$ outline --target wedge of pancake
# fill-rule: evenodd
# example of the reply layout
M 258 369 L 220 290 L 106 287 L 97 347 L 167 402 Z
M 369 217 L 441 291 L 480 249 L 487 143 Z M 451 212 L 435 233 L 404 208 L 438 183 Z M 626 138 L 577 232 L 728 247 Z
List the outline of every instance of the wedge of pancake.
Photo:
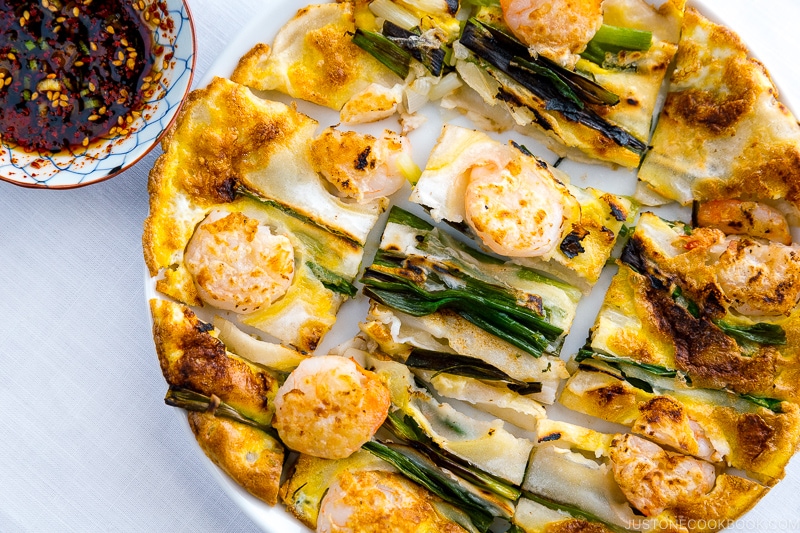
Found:
M 317 126 L 316 121 L 283 104 L 258 98 L 246 87 L 217 77 L 205 88 L 193 92 L 163 144 L 164 153 L 156 162 L 150 174 L 150 212 L 144 224 L 143 242 L 145 259 L 150 275 L 156 278 L 156 290 L 189 305 L 203 305 L 194 279 L 184 261 L 186 247 L 200 222 L 213 211 L 239 213 L 289 240 L 294 254 L 294 276 L 284 295 L 264 308 L 238 316 L 240 320 L 304 351 L 312 351 L 334 322 L 337 310 L 346 298 L 355 294 L 352 282 L 358 272 L 367 235 L 388 202 L 384 197 L 362 204 L 346 203 L 329 192 L 323 180 L 309 164 L 308 150 Z
M 696 201 L 735 198 L 749 200 L 779 202 L 786 199 L 788 212 L 796 214 L 800 203 L 800 126 L 790 111 L 780 102 L 778 92 L 764 66 L 750 56 L 747 47 L 734 32 L 724 26 L 711 22 L 692 8 L 686 14 L 674 72 L 670 80 L 669 91 L 651 143 L 652 147 L 645 158 L 638 176 L 647 187 L 667 199 L 686 204 Z

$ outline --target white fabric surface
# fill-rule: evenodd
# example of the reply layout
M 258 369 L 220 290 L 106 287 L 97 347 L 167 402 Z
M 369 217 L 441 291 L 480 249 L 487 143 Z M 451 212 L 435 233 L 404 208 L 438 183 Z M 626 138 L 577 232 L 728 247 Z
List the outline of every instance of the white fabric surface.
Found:
M 157 149 L 133 168 L 109 181 L 77 190 L 51 191 L 24 189 L 0 181 L 0 505 L 0 532 L 102 531 L 197 532 L 256 531 L 260 529 L 218 488 L 196 446 L 174 411 L 163 404 L 165 385 L 155 356 L 144 298 L 141 229 L 148 207 L 145 177 L 158 153 Z M 738 31 L 766 64 L 796 112 L 800 113 L 800 71 L 797 59 L 799 5 L 792 1 L 706 0 L 706 4 Z M 195 85 L 218 54 L 259 7 L 272 0 L 190 0 L 197 33 L 197 65 Z M 800 466 L 795 459 L 788 475 L 735 529 L 743 531 L 800 531 Z

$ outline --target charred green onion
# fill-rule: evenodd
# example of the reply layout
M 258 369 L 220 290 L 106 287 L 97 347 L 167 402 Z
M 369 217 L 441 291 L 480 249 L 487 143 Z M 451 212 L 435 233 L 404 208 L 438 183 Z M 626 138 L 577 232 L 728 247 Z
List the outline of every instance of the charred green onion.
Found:
M 601 133 L 617 144 L 638 154 L 643 154 L 647 147 L 645 143 L 622 128 L 608 122 L 583 104 L 602 105 L 615 105 L 619 100 L 618 96 L 608 91 L 590 79 L 568 70 L 542 57 L 525 59 L 522 63 L 519 58 L 526 58 L 529 54 L 527 48 L 520 42 L 498 29 L 482 23 L 473 18 L 466 23 L 459 42 L 474 53 L 478 58 L 506 74 L 535 96 L 544 101 L 546 110 L 557 111 L 569 121 L 580 123 Z M 528 65 L 537 65 L 536 72 Z M 561 81 L 554 82 L 554 77 Z M 548 75 L 541 74 L 546 70 Z
M 441 42 L 420 35 L 419 31 L 413 31 L 406 30 L 388 20 L 384 22 L 382 30 L 384 36 L 389 40 L 407 52 L 426 67 L 434 76 L 438 76 L 442 74 L 446 52 L 441 47 Z
M 170 406 L 184 409 L 188 411 L 213 413 L 215 416 L 241 423 L 260 430 L 279 440 L 278 434 L 271 426 L 259 423 L 245 416 L 233 407 L 222 401 L 216 396 L 211 397 L 185 389 L 176 387 L 170 387 L 165 397 L 165 403 Z
M 414 349 L 405 361 L 406 366 L 414 368 L 467 377 L 484 381 L 497 382 L 505 385 L 508 389 L 523 395 L 541 392 L 543 385 L 539 382 L 526 382 L 513 378 L 501 370 L 477 358 L 455 354 L 436 352 L 419 349 Z
M 352 42 L 369 53 L 388 68 L 403 79 L 408 76 L 412 55 L 401 47 L 380 33 L 367 31 L 357 28 L 352 38 Z
M 713 322 L 726 334 L 737 340 L 741 340 L 768 345 L 783 345 L 787 344 L 786 333 L 780 325 L 771 323 L 757 323 L 750 325 L 737 325 L 731 324 L 722 320 L 717 320 Z
M 495 507 L 488 502 L 467 490 L 458 483 L 435 466 L 416 454 L 410 449 L 394 444 L 387 444 L 376 441 L 371 441 L 364 444 L 362 448 L 396 467 L 405 476 L 429 490 L 447 502 L 466 512 L 476 528 L 482 532 L 487 532 L 496 514 Z

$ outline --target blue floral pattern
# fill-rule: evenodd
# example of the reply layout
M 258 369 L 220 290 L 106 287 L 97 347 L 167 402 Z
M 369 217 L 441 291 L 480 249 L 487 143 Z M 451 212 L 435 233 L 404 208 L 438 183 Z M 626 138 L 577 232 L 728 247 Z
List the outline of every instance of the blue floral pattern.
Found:
M 157 64 L 164 66 L 158 88 L 142 110 L 142 117 L 133 123 L 128 136 L 109 136 L 97 141 L 86 147 L 74 147 L 72 153 L 44 154 L 28 153 L 4 141 L 0 142 L 0 179 L 23 186 L 47 188 L 68 188 L 82 186 L 108 179 L 134 164 L 151 150 L 175 118 L 182 102 L 190 88 L 195 60 L 194 30 L 189 10 L 183 0 L 166 0 L 166 5 L 175 27 L 168 31 L 160 29 L 156 32 L 155 42 L 164 49 L 156 58 Z

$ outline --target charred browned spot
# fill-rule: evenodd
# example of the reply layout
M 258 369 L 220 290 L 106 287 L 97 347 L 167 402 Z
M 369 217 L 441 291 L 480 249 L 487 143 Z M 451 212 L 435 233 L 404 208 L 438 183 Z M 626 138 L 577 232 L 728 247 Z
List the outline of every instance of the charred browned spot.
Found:
M 581 243 L 581 241 L 590 233 L 585 228 L 578 224 L 573 224 L 573 229 L 562 241 L 560 245 L 560 250 L 569 258 L 573 258 L 580 254 L 586 252 Z
M 609 207 L 612 215 L 617 221 L 622 222 L 626 221 L 628 217 L 628 209 L 620 202 L 618 198 L 613 195 L 609 194 L 605 194 L 600 197 Z
M 741 452 L 747 460 L 749 462 L 755 461 L 759 456 L 772 450 L 773 446 L 771 442 L 775 432 L 758 414 L 748 413 L 740 416 L 737 422 L 737 435 Z
M 639 103 L 636 99 L 631 97 L 627 97 L 626 99 L 626 103 L 631 106 L 637 106 L 640 104 Z
M 558 440 L 562 437 L 560 432 L 555 432 L 545 435 L 544 435 L 538 438 L 538 442 L 540 443 L 545 442 L 549 442 Z
M 370 162 L 369 158 L 371 151 L 371 147 L 367 146 L 359 153 L 355 162 L 355 169 L 359 170 L 363 170 L 369 166 L 370 166 Z M 374 167 L 374 161 L 372 165 Z
M 533 294 L 526 294 L 523 302 L 521 302 L 525 307 L 532 310 L 541 316 L 544 316 L 544 312 L 543 301 L 541 296 Z
M 595 398 L 595 402 L 600 406 L 605 406 L 627 395 L 627 392 L 622 384 L 618 383 L 611 385 L 591 390 L 587 392 L 587 395 Z
M 660 329 L 672 339 L 675 347 L 675 359 L 677 368 L 689 374 L 695 386 L 718 388 L 728 387 L 740 393 L 749 393 L 766 390 L 771 384 L 775 374 L 776 354 L 768 350 L 761 350 L 753 358 L 740 355 L 738 344 L 723 332 L 706 316 L 694 317 L 688 310 L 677 303 L 664 291 L 649 287 L 646 293 L 651 312 Z
M 716 93 L 694 89 L 689 89 L 684 91 L 669 94 L 664 109 L 668 116 L 678 119 L 687 125 L 702 127 L 716 135 L 721 133 L 738 122 L 741 116 L 745 114 L 753 105 L 753 97 L 732 95 L 722 100 Z
M 682 422 L 684 415 L 683 407 L 676 401 L 668 397 L 662 396 L 658 396 L 643 404 L 639 408 L 643 415 L 645 420 L 649 424 L 658 424 L 666 419 L 666 420 L 677 423 Z

